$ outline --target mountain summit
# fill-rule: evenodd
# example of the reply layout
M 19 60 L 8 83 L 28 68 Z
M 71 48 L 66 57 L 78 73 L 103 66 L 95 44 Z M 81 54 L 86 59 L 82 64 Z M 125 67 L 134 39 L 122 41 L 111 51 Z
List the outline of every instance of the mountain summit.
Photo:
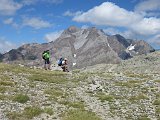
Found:
M 63 31 L 59 38 L 58 38 L 53 42 L 41 44 L 33 43 L 35 44 L 27 44 L 22 46 L 17 49 L 12 50 L 7 53 L 3 54 L 2 61 L 7 62 L 16 63 L 14 62 L 20 63 L 24 63 L 28 65 L 34 65 L 38 66 L 42 65 L 43 59 L 42 61 L 41 55 L 44 50 L 49 49 L 51 52 L 52 57 L 52 61 L 56 61 L 61 57 L 67 57 L 70 63 L 70 67 L 75 68 L 80 68 L 88 66 L 90 66 L 102 63 L 113 64 L 118 63 L 122 60 L 124 60 L 134 56 L 144 54 L 155 51 L 149 44 L 142 40 L 138 41 L 133 40 L 124 38 L 123 36 L 117 34 L 112 36 L 106 35 L 103 31 L 93 27 L 85 29 L 81 29 L 74 26 L 72 26 L 67 29 Z

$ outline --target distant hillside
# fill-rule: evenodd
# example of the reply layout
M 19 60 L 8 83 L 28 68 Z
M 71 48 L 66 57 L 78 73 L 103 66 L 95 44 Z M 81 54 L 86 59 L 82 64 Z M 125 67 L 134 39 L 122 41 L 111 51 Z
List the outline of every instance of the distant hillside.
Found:
M 3 54 L 0 53 L 0 62 L 2 62 L 3 58 Z
M 160 51 L 156 52 L 134 57 L 134 58 L 121 62 L 121 64 L 98 64 L 93 66 L 89 66 L 82 69 L 77 69 L 67 73 L 60 71 L 48 71 L 41 69 L 31 69 L 27 67 L 21 67 L 16 65 L 12 65 L 0 63 L 0 120 L 70 120 L 158 120 L 160 113 Z
M 58 38 L 53 42 L 41 44 L 33 43 L 35 44 L 27 44 L 22 46 L 17 49 L 12 50 L 7 53 L 4 54 L 1 58 L 4 62 L 15 63 L 21 63 L 25 64 L 29 66 L 41 66 L 43 62 L 41 55 L 44 50 L 49 49 L 51 52 L 52 57 L 52 61 L 56 61 L 61 57 L 67 57 L 69 61 L 70 65 L 69 64 L 70 68 L 80 68 L 88 66 L 90 66 L 103 63 L 112 64 L 119 63 L 122 61 L 120 60 L 125 60 L 134 56 L 144 54 L 155 51 L 149 44 L 142 40 L 138 41 L 130 40 L 132 39 L 127 39 L 120 35 L 115 35 L 111 36 L 107 35 L 101 30 L 98 29 L 94 27 L 86 29 L 81 29 L 74 26 L 72 26 L 67 29 L 63 31 L 59 38 Z M 73 63 L 77 65 L 73 66 Z

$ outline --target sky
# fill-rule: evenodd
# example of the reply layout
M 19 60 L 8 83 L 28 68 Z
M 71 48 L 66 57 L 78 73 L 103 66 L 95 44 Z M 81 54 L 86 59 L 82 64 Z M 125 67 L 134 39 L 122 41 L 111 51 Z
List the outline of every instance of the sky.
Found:
M 90 27 L 97 27 L 98 29 L 102 29 L 107 34 L 111 35 L 120 34 L 126 38 L 138 40 L 144 40 L 150 44 L 156 49 L 160 49 L 160 0 L 0 0 L 0 52 L 3 53 L 20 46 L 24 44 L 33 43 L 44 43 L 48 42 L 53 41 L 66 29 L 71 26 L 76 26 L 83 29 Z

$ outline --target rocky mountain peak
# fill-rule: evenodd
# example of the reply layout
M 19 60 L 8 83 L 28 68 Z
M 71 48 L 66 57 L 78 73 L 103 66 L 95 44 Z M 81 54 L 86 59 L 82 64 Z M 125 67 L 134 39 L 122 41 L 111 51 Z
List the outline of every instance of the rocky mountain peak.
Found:
M 125 39 L 127 38 L 125 38 L 119 34 L 116 34 L 115 36 L 114 34 L 115 40 L 116 38 L 118 42 L 119 41 L 122 45 L 123 43 L 123 46 L 127 47 L 132 43 L 127 42 L 129 41 Z
M 61 34 L 71 34 L 79 31 L 81 29 L 75 26 L 70 26 L 68 29 L 64 30 L 65 31 Z
M 100 30 L 95 27 L 91 27 L 87 29 L 88 31 L 92 33 L 97 33 L 102 31 Z
M 125 39 L 122 35 L 118 34 L 114 35 L 116 37 L 119 39 L 120 38 L 121 39 Z
M 134 55 L 137 55 L 147 53 L 154 51 L 154 50 L 149 44 L 144 41 L 136 41 L 129 39 L 127 39 L 122 36 L 118 34 L 113 36 L 109 36 L 107 35 L 101 30 L 94 27 L 83 29 L 74 26 L 70 26 L 72 27 L 67 28 L 56 41 L 48 43 L 42 44 L 32 43 L 34 44 L 27 44 L 22 46 L 15 50 L 13 50 L 7 53 L 2 56 L 4 58 L 3 61 L 27 60 L 27 65 L 29 61 L 30 62 L 34 64 L 31 65 L 43 65 L 43 61 L 41 55 L 44 50 L 48 49 L 51 51 L 52 61 L 56 61 L 61 57 L 67 57 L 70 63 L 70 67 L 80 68 L 88 66 L 90 66 L 103 63 L 112 64 L 119 63 L 122 59 L 125 60 L 131 57 L 132 54 L 130 52 L 132 52 L 137 53 Z M 130 50 L 129 48 L 134 46 L 134 49 L 131 51 Z
M 81 29 L 75 26 L 70 26 L 67 30 L 72 33 L 74 33 L 80 30 Z
M 95 27 L 94 27 L 87 28 L 91 31 L 97 31 L 97 28 Z

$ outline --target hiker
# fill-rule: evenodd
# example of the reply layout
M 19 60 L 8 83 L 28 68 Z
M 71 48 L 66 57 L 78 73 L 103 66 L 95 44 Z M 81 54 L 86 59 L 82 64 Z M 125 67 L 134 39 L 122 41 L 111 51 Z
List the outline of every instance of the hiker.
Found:
M 43 52 L 42 57 L 43 58 L 45 63 L 44 64 L 45 71 L 46 70 L 50 70 L 50 54 L 49 50 L 47 50 Z
M 58 62 L 58 66 L 60 66 L 62 68 L 63 72 L 69 72 L 68 67 L 68 62 L 67 58 L 62 59 L 64 58 L 60 58 Z

